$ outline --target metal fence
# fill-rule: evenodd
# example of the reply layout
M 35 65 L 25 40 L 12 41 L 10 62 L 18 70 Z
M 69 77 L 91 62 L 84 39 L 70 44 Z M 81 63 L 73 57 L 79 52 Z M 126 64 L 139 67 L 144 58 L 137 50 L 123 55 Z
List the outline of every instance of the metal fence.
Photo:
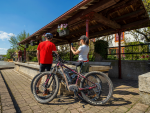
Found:
M 146 60 L 150 59 L 150 43 L 146 43 L 148 44 L 143 44 L 131 45 L 121 46 L 121 60 Z M 105 48 L 108 50 L 107 59 L 110 60 L 118 60 L 119 56 L 119 48 L 118 46 L 116 47 L 111 47 Z
M 75 55 L 71 53 L 73 52 L 69 53 L 71 52 L 65 52 L 61 51 L 63 52 L 59 52 L 60 57 L 65 60 L 68 61 L 70 61 L 70 54 L 72 54 L 72 61 L 78 61 L 78 55 Z M 37 62 L 37 58 L 36 53 L 38 51 L 27 51 L 26 54 L 26 60 L 29 61 Z M 92 49 L 90 49 L 89 56 L 89 61 L 94 61 L 95 57 L 94 56 L 94 50 Z M 24 55 L 22 55 L 22 56 L 24 60 Z M 54 60 L 56 59 L 54 58 L 53 58 Z

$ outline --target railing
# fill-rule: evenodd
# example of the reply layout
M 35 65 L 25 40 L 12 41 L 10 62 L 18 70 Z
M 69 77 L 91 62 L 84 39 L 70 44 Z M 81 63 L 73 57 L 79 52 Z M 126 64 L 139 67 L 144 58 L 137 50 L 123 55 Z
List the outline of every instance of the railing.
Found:
M 150 59 L 150 43 L 146 43 L 148 44 L 143 44 L 131 45 L 121 46 L 121 59 L 124 60 L 146 60 Z M 108 50 L 107 59 L 110 60 L 118 60 L 119 56 L 119 47 L 117 46 L 118 47 L 113 47 L 105 48 Z
M 26 59 L 28 61 L 32 61 L 36 62 L 37 60 L 36 51 L 27 51 L 26 54 L 27 54 Z M 68 61 L 70 61 L 70 52 L 59 52 L 60 57 L 65 60 Z M 93 51 L 95 50 L 91 49 L 89 53 L 89 61 L 94 61 L 95 58 L 94 57 Z M 78 61 L 78 55 L 73 55 L 71 51 L 72 56 L 72 60 L 74 61 Z M 24 55 L 22 51 L 22 56 L 23 58 L 21 59 L 24 59 Z M 55 59 L 54 58 L 54 60 L 55 60 Z

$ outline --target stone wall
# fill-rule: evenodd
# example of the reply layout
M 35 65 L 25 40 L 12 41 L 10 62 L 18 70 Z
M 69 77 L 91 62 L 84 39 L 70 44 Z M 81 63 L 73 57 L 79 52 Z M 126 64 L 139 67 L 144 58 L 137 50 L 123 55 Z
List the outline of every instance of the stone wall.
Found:
M 25 63 L 15 62 L 15 70 L 23 73 L 28 75 L 32 78 L 39 73 L 39 65 L 38 64 L 33 62 L 27 63 Z M 91 66 L 89 70 L 90 71 L 100 71 L 105 72 L 103 71 L 107 72 L 112 68 L 109 66 L 107 66 L 111 64 L 108 62 L 90 62 Z M 68 65 L 72 63 L 73 62 L 69 62 L 67 66 L 67 64 L 65 65 L 72 69 L 75 69 L 75 66 L 71 65 Z M 52 67 L 55 66 L 55 63 L 53 63 Z
M 121 73 L 122 75 L 122 79 L 138 80 L 138 76 L 145 73 L 150 72 L 150 66 L 149 61 L 122 61 L 122 66 L 121 64 L 122 71 L 121 69 L 122 73 Z M 111 65 L 113 68 L 109 70 L 109 74 L 108 72 L 109 77 L 116 78 L 118 78 L 118 61 L 114 60 L 106 60 L 103 62 L 111 62 Z

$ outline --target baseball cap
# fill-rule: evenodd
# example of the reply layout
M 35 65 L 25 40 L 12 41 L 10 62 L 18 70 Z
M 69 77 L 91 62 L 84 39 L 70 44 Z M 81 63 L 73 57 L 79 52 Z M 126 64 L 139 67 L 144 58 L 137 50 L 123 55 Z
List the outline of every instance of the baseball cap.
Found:
M 46 33 L 44 36 L 48 38 L 48 39 L 53 38 L 53 35 L 50 33 Z
M 87 38 L 87 36 L 86 35 L 82 35 L 78 40 L 83 40 L 81 39 L 86 40 Z

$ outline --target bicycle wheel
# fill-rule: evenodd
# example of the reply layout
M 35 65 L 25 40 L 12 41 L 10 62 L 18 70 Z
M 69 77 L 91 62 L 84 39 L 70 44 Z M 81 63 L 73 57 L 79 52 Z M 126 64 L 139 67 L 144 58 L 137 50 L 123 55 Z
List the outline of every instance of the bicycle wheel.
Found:
M 35 81 L 35 79 L 42 73 L 39 73 L 32 79 L 30 87 L 31 89 L 32 94 L 33 92 L 33 84 Z M 51 70 L 53 69 L 52 67 Z
M 77 92 L 79 93 L 77 94 L 78 98 L 82 100 L 83 101 L 85 101 L 83 97 L 82 96 L 81 92 Z M 96 77 L 96 78 L 99 82 L 100 84 L 101 82 L 101 81 L 99 77 L 97 76 L 93 76 L 95 77 Z
M 42 72 L 41 74 L 37 76 L 37 80 L 36 78 L 34 83 L 33 81 L 33 94 L 36 100 L 40 103 L 47 103 L 53 100 L 56 95 L 57 95 L 59 87 L 59 82 L 58 78 L 54 73 L 46 72 Z M 36 88 L 38 85 L 39 83 L 39 90 L 37 94 L 36 89 Z M 50 93 L 45 94 L 47 95 L 43 94 L 45 90 L 49 92 Z M 46 83 L 48 84 L 45 84 Z
M 113 92 L 113 85 L 111 81 L 107 75 L 101 72 L 98 72 L 94 71 L 96 72 L 91 72 L 86 74 L 85 77 L 87 78 L 82 78 L 80 85 L 81 88 L 85 88 L 95 86 L 93 83 L 94 83 L 98 86 L 96 88 L 81 90 L 81 93 L 84 100 L 93 105 L 102 105 L 109 101 L 109 100 L 112 96 Z M 91 81 L 88 81 L 89 80 Z
M 35 79 L 42 73 L 39 73 L 32 79 L 30 87 L 31 89 L 32 94 L 33 92 L 33 84 L 35 81 Z

